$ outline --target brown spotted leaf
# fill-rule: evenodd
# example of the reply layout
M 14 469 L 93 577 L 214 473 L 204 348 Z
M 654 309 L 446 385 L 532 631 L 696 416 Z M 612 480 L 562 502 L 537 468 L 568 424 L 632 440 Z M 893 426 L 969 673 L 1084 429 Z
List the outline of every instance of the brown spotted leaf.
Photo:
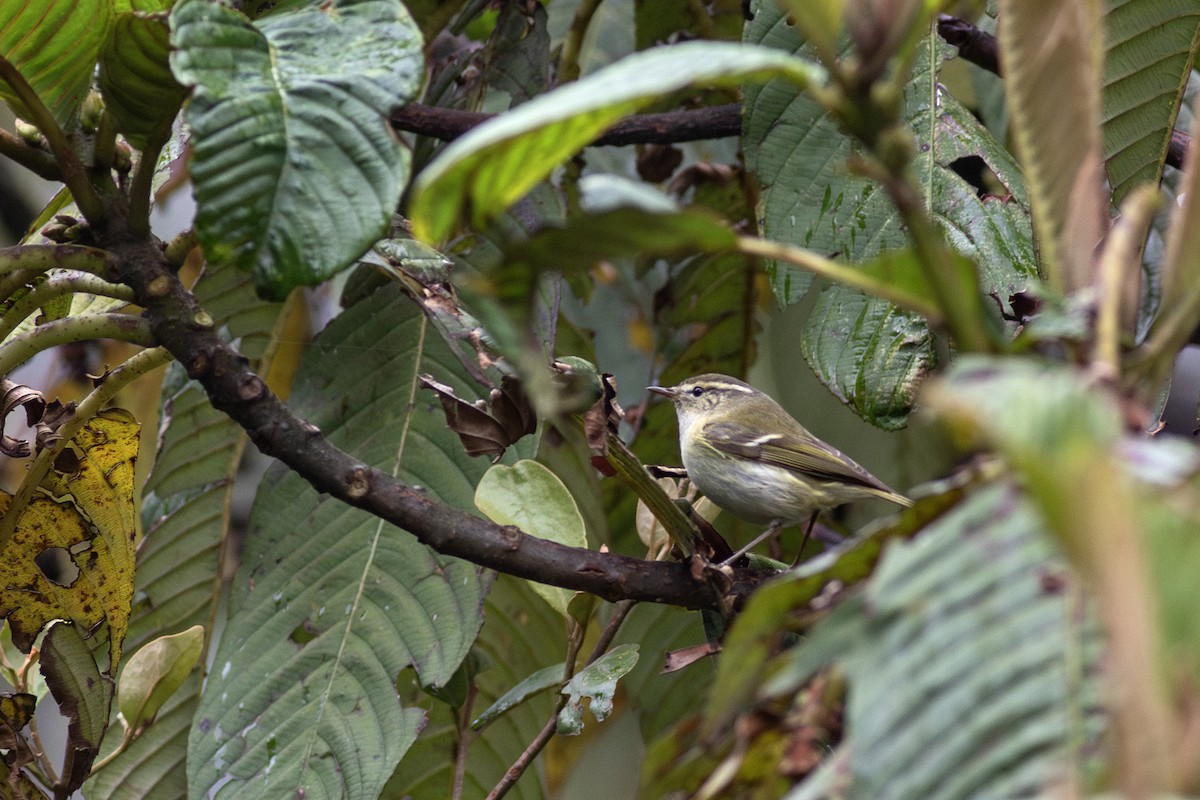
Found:
M 21 731 L 30 721 L 33 717 L 37 700 L 36 696 L 28 693 L 2 693 L 0 697 L 0 749 L 9 750 L 17 748 L 22 740 Z
M 15 646 L 28 653 L 39 631 L 51 620 L 62 619 L 75 623 L 83 633 L 93 631 L 108 621 L 110 672 L 116 671 L 131 609 L 137 529 L 134 501 L 134 464 L 138 448 L 138 425 L 129 412 L 115 408 L 104 410 L 84 424 L 67 449 L 76 458 L 57 460 L 57 467 L 69 466 L 68 473 L 52 470 L 23 508 L 12 507 L 12 496 L 0 492 L 0 513 L 17 515 L 11 536 L 0 544 L 0 616 L 7 617 Z

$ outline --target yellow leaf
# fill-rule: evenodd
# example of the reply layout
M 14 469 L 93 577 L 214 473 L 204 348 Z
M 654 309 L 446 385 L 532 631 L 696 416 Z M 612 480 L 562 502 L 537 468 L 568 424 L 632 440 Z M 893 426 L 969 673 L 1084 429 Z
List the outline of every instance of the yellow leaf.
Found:
M 139 425 L 126 410 L 113 408 L 100 412 L 83 426 L 66 451 L 76 458 L 59 458 L 58 469 L 52 470 L 24 508 L 10 509 L 19 515 L 13 534 L 0 553 L 0 615 L 9 619 L 14 645 L 28 653 L 39 631 L 49 622 L 60 618 L 75 623 L 86 636 L 107 620 L 109 627 L 110 672 L 115 672 L 128 624 L 132 603 L 137 529 L 134 495 L 134 467 L 138 446 Z M 12 496 L 0 491 L 0 513 L 9 514 Z M 66 462 L 76 462 L 60 472 Z

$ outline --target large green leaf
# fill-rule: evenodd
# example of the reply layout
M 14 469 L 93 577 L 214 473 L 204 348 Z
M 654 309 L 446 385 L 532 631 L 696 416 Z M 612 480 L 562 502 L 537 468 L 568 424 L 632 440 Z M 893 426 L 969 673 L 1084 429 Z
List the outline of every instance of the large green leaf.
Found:
M 842 747 L 808 783 L 834 779 L 844 796 L 882 798 L 1039 797 L 1083 770 L 1102 739 L 1104 716 L 1099 695 L 1099 629 L 1091 615 L 1081 612 L 1081 586 L 1044 533 L 1045 523 L 1013 485 L 1001 483 L 981 489 L 909 542 L 894 542 L 863 591 L 819 624 L 804 642 L 776 660 L 774 676 L 760 689 L 760 698 L 791 697 L 821 666 L 837 663 L 849 683 Z M 757 594 L 735 626 L 760 623 L 764 614 L 781 622 L 796 610 L 786 598 L 792 590 L 787 578 Z M 803 785 L 794 797 L 816 796 Z M 721 659 L 736 659 L 739 653 L 726 649 Z
M 202 0 L 183 0 L 172 13 L 171 65 L 178 80 L 195 88 L 186 115 L 195 137 L 191 171 L 198 206 L 196 230 L 210 263 L 230 262 L 253 272 L 262 293 L 278 298 L 295 286 L 316 284 L 349 265 L 385 232 L 407 176 L 408 158 L 387 123 L 384 115 L 416 94 L 423 76 L 420 35 L 399 0 L 348 0 L 293 9 L 252 22 L 227 7 Z
M 785 75 L 795 85 L 817 81 L 820 69 L 805 62 L 768 50 L 740 45 L 697 42 L 643 52 L 540 97 L 477 128 L 455 141 L 418 177 L 409 209 L 415 235 L 430 242 L 448 238 L 464 215 L 480 227 L 530 191 L 566 159 L 620 119 L 673 92 L 689 88 L 737 86 L 746 81 Z
M 885 193 L 866 180 L 850 174 L 846 164 L 853 145 L 816 101 L 797 93 L 794 87 L 779 80 L 745 91 L 745 139 L 747 166 L 765 187 L 760 200 L 763 235 L 856 263 L 908 244 L 899 217 Z M 978 264 L 983 290 L 994 295 L 1001 309 L 1008 309 L 1011 295 L 1024 289 L 1036 273 L 1030 219 L 1021 173 L 1015 162 L 963 105 L 937 84 L 937 66 L 943 54 L 926 46 L 905 91 L 905 115 L 922 149 L 913 166 L 937 223 L 955 249 Z M 801 345 L 823 384 L 866 419 L 887 428 L 903 426 L 922 376 L 936 364 L 931 338 L 923 321 L 845 287 L 834 286 L 821 291 Z M 803 54 L 803 43 L 780 9 L 764 2 L 745 31 L 745 40 Z M 772 268 L 772 286 L 781 304 L 798 303 L 812 287 L 811 274 L 779 263 Z M 953 168 L 980 160 L 996 175 L 1008 196 L 983 196 Z
M 231 595 L 230 612 L 189 740 L 189 792 L 201 796 L 220 788 L 223 797 L 260 797 L 264 790 L 289 796 L 375 798 L 422 727 L 423 711 L 398 704 L 394 685 L 402 670 L 414 666 L 421 685 L 442 686 L 453 676 L 480 629 L 484 585 L 476 568 L 464 562 L 439 557 L 411 536 L 364 512 L 321 495 L 294 473 L 278 468 L 267 475 L 256 499 L 243 565 Z M 432 331 L 421 312 L 394 283 L 367 292 L 329 325 L 303 359 L 290 403 L 341 448 L 452 505 L 469 509 L 474 487 L 488 463 L 467 457 L 432 396 L 421 394 L 418 375 L 427 371 L 452 386 L 462 399 L 479 396 L 456 357 Z
M 472 654 L 481 664 L 475 679 L 477 690 L 472 716 L 479 714 L 502 695 L 539 669 L 562 661 L 565 628 L 561 616 L 535 594 L 528 582 L 500 575 L 485 602 L 485 620 Z M 451 795 L 456 752 L 461 743 L 457 735 L 456 710 L 427 696 L 423 699 L 413 690 L 407 695 L 429 709 L 429 722 L 386 786 L 380 800 L 441 800 Z M 506 711 L 469 739 L 463 797 L 484 797 L 549 719 L 555 697 L 548 691 Z M 514 787 L 508 796 L 525 800 L 537 800 L 545 796 L 544 783 L 536 773 L 543 767 L 538 762 Z
M 1199 37 L 1200 8 L 1187 0 L 1148 3 L 1131 0 L 1109 0 L 1105 21 L 1106 45 L 1106 71 L 1103 98 L 1103 141 L 1105 165 L 1115 205 L 1138 183 L 1158 182 L 1184 88 L 1187 83 Z
M 238 425 L 211 406 L 202 387 L 188 379 L 179 364 L 170 366 L 162 391 L 163 409 L 156 460 L 146 484 L 142 513 L 145 536 L 139 549 L 136 577 L 137 598 L 127 640 L 129 648 L 139 648 L 159 635 L 181 631 L 195 624 L 210 626 L 219 598 L 219 552 L 232 524 L 229 518 L 233 480 L 241 462 L 244 434 Z M 201 675 L 197 669 L 161 710 L 151 730 L 87 783 L 87 796 L 93 800 L 104 798 L 186 798 L 186 739 L 199 698 Z M 193 288 L 201 303 L 258 370 L 263 370 L 281 305 L 257 299 L 249 276 L 227 267 L 207 271 Z M 106 741 L 106 749 L 116 745 L 116 735 Z
M 137 147 L 144 148 L 148 139 L 162 139 L 167 135 L 186 93 L 171 73 L 168 62 L 170 49 L 167 13 L 124 12 L 117 15 L 111 35 L 106 40 L 100 59 L 99 81 L 107 109 L 115 119 L 119 130 Z
M 1103 36 L 1099 3 L 1091 0 L 999 0 L 999 16 L 1004 20 L 998 31 L 1004 55 L 1005 89 L 1017 146 L 1027 178 L 1038 235 L 1042 268 L 1052 286 L 1064 292 L 1073 290 L 1091 283 L 1093 252 L 1108 226 L 1108 203 L 1102 188 L 1101 95 Z
M 84 0 L 63 3 L 58 0 L 8 0 L 0 6 L 0 55 L 14 66 L 51 112 L 61 128 L 67 128 L 76 115 L 89 87 L 93 70 L 113 19 L 113 0 Z M 18 116 L 29 117 L 28 113 L 16 99 L 9 85 L 0 79 L 0 97 L 10 104 Z

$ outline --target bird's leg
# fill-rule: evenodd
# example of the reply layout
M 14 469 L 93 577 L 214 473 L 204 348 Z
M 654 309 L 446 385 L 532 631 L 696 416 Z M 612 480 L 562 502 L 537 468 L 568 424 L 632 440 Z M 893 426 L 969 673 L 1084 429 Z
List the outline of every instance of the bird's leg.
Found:
M 814 511 L 811 516 L 807 526 L 799 549 L 797 553 L 796 560 L 793 564 L 793 567 L 800 562 L 805 547 L 815 525 L 819 511 Z
M 731 565 L 735 563 L 750 551 L 763 542 L 778 534 L 782 527 L 782 521 L 777 519 L 769 524 L 766 530 L 746 545 L 739 549 L 726 559 L 719 564 L 723 567 Z

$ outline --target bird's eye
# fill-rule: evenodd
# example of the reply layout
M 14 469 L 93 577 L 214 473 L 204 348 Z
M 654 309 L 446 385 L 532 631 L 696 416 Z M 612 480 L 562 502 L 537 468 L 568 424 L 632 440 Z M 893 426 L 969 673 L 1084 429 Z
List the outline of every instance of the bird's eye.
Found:
M 691 393 L 693 397 L 699 397 L 704 394 L 705 391 L 704 388 L 696 386 L 692 389 Z

